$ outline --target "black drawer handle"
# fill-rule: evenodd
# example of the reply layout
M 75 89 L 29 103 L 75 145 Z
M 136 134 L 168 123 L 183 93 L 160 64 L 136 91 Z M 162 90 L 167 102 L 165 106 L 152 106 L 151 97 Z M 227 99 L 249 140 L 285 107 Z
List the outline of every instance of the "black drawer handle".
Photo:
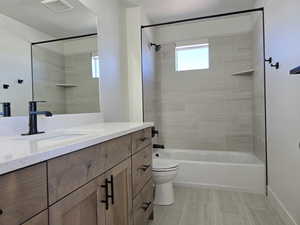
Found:
M 0 215 L 4 215 L 2 214 L 4 213 L 2 209 L 0 209 Z
M 148 202 L 144 202 L 141 208 L 145 211 L 147 211 L 150 206 L 151 206 L 152 202 L 150 201 Z
M 100 186 L 102 187 L 100 188 L 104 188 L 105 190 L 105 200 L 101 200 L 101 203 L 105 203 L 105 209 L 108 210 L 109 208 L 109 198 L 108 187 L 108 183 L 109 183 L 108 179 L 105 179 L 105 184 Z
M 111 176 L 111 180 L 107 182 L 110 184 L 111 188 L 111 194 L 107 196 L 109 197 L 107 198 L 111 198 L 111 203 L 113 206 L 114 202 L 114 179 L 112 174 Z
M 144 165 L 139 168 L 139 169 L 143 171 L 144 172 L 145 172 L 152 166 L 150 165 Z
M 141 143 L 142 142 L 144 142 L 149 139 L 146 137 L 142 137 L 144 138 L 140 138 Z

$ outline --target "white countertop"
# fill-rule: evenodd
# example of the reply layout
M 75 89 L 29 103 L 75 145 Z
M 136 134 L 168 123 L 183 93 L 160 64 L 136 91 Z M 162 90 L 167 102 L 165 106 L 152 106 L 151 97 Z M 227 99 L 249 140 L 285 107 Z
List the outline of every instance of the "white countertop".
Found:
M 97 144 L 146 128 L 154 126 L 152 123 L 99 123 L 97 124 L 87 125 L 83 126 L 57 130 L 42 134 L 30 136 L 1 136 L 0 139 L 1 146 L 0 155 L 0 175 L 41 162 L 60 156 Z

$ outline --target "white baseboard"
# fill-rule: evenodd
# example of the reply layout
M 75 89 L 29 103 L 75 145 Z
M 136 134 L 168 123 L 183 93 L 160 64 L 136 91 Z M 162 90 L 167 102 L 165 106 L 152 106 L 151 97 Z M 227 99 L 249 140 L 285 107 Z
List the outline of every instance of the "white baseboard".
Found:
M 277 212 L 280 216 L 283 221 L 284 221 L 286 225 L 298 225 L 294 219 L 284 205 L 270 187 L 268 187 L 268 200 L 270 204 Z
M 183 187 L 200 188 L 207 188 L 217 190 L 233 191 L 242 192 L 257 194 L 266 194 L 259 191 L 255 191 L 245 188 L 237 187 L 233 186 L 217 185 L 209 184 L 197 183 L 175 182 L 174 185 L 176 186 Z

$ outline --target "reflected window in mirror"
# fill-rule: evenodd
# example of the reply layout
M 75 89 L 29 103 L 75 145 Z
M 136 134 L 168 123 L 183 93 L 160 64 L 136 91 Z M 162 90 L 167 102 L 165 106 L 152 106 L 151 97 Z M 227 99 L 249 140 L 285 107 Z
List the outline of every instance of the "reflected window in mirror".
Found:
M 100 64 L 99 57 L 97 53 L 94 53 L 92 56 L 92 77 L 95 78 L 100 78 Z

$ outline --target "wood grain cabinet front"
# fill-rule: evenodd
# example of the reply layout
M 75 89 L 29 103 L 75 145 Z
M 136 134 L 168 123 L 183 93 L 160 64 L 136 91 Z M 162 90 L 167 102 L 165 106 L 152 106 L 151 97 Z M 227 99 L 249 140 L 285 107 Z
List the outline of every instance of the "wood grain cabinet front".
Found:
M 106 174 L 106 178 L 110 183 L 109 194 L 110 196 L 108 209 L 106 212 L 106 225 L 132 225 L 132 194 L 131 171 L 131 159 L 128 159 L 117 166 L 110 170 Z
M 105 172 L 105 151 L 101 147 L 101 145 L 97 145 L 63 156 L 48 161 L 48 173 L 49 195 L 49 203 L 50 205 L 54 203 L 68 194 Z
M 134 155 L 132 159 L 132 170 L 133 190 L 133 195 L 134 197 L 140 192 L 143 187 L 152 176 L 152 147 L 150 144 L 148 147 Z
M 46 164 L 42 163 L 37 165 L 19 170 L 5 175 L 0 176 L 0 225 L 19 225 L 25 222 L 35 215 L 47 208 L 47 195 Z
M 48 225 L 48 210 L 45 211 L 34 217 L 22 225 Z
M 101 148 L 105 151 L 106 157 L 105 168 L 106 170 L 111 168 L 119 163 L 124 160 L 130 157 L 131 155 L 131 135 L 126 135 L 103 143 Z
M 131 135 L 121 137 L 111 140 L 98 145 L 93 146 L 55 159 L 49 160 L 48 165 L 49 193 L 49 204 L 52 204 L 78 188 L 116 165 L 127 158 L 129 158 L 131 154 Z
M 145 186 L 141 192 L 136 197 L 133 202 L 134 218 L 134 225 L 147 225 L 149 221 L 153 215 L 153 185 L 152 178 Z
M 147 146 L 152 144 L 152 129 L 150 128 L 149 128 L 133 133 L 132 136 L 132 152 L 133 154 L 141 150 Z
M 49 212 L 49 219 L 50 225 L 105 225 L 105 202 L 104 204 L 105 197 L 104 186 L 106 177 L 102 176 L 93 180 L 89 183 L 67 196 L 50 207 Z

